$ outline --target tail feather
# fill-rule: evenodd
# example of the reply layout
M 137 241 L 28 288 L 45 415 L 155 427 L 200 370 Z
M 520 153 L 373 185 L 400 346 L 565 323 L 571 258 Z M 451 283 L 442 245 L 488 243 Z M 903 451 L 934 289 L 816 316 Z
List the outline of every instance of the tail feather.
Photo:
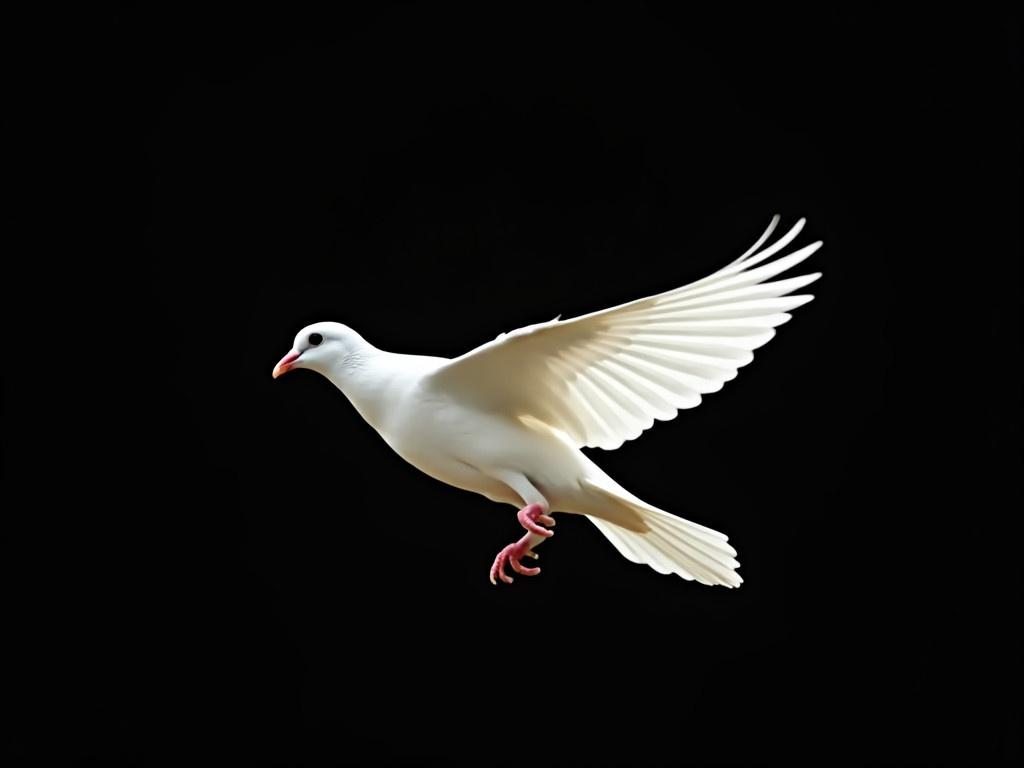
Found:
M 645 564 L 662 574 L 674 573 L 687 580 L 695 580 L 704 584 L 737 587 L 744 581 L 735 570 L 739 567 L 734 548 L 727 543 L 727 537 L 721 533 L 670 514 L 640 501 L 634 497 L 626 498 L 616 494 L 616 502 L 626 502 L 641 518 L 647 530 L 641 532 L 630 530 L 592 515 L 586 515 L 624 557 L 634 563 Z
M 723 540 L 714 545 L 704 543 L 697 537 L 686 538 L 664 522 L 665 518 L 659 518 L 657 523 L 652 522 L 650 529 L 660 535 L 652 541 L 663 551 L 670 552 L 674 562 L 679 560 L 680 553 L 689 566 L 696 578 L 703 583 L 714 584 L 724 583 L 725 586 L 735 587 L 742 583 L 742 578 L 735 572 L 740 563 L 734 558 L 735 550 Z M 666 513 L 666 519 L 672 520 Z

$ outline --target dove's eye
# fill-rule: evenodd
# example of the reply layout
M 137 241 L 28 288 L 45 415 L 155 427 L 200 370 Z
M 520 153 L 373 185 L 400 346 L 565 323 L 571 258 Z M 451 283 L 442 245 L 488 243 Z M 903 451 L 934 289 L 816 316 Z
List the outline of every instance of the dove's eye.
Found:
M 323 336 L 318 333 L 312 333 L 309 338 L 309 344 L 312 346 L 319 346 L 323 341 Z

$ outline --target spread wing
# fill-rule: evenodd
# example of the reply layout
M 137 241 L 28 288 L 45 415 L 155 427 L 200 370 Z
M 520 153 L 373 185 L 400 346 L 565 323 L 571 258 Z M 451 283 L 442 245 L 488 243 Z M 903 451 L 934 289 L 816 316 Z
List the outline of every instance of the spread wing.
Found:
M 717 391 L 753 359 L 753 351 L 774 337 L 774 328 L 790 319 L 789 311 L 813 299 L 811 295 L 788 295 L 819 278 L 820 272 L 773 281 L 776 276 L 804 261 L 822 245 L 818 241 L 775 259 L 801 232 L 805 219 L 800 219 L 789 232 L 761 251 L 780 220 L 776 215 L 760 239 L 742 256 L 713 274 L 677 289 L 571 319 L 550 321 L 517 329 L 448 362 L 433 373 L 427 383 L 481 409 L 517 418 L 530 417 L 562 431 L 578 446 L 614 449 L 651 427 L 655 420 L 670 420 L 682 409 L 699 406 L 703 394 Z

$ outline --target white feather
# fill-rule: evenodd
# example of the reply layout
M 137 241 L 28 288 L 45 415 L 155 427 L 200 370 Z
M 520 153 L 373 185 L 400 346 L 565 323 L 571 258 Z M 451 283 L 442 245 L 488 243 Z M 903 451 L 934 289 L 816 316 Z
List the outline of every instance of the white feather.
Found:
M 739 259 L 707 277 L 674 290 L 568 320 L 555 320 L 514 330 L 440 367 L 430 378 L 430 386 L 456 393 L 477 408 L 515 418 L 528 415 L 568 434 L 578 446 L 612 449 L 637 436 L 659 419 L 671 418 L 678 410 L 699 406 L 703 395 L 716 392 L 753 358 L 751 351 L 769 341 L 777 327 L 790 319 L 790 311 L 812 300 L 813 295 L 785 295 L 821 277 L 814 273 L 772 282 L 763 282 L 800 263 L 820 247 L 820 241 L 770 261 L 797 237 L 806 220 L 800 219 L 781 239 L 758 252 L 778 223 L 775 217 L 763 237 Z M 546 393 L 557 387 L 555 380 L 570 385 L 556 405 Z

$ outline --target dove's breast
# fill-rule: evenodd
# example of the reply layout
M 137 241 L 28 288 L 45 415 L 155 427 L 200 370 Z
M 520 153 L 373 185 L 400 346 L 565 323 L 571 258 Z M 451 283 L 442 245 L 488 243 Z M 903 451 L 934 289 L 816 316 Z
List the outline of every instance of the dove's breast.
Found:
M 480 470 L 478 460 L 482 453 L 494 448 L 502 430 L 484 414 L 477 415 L 442 399 L 424 397 L 418 392 L 396 404 L 379 431 L 384 440 L 405 460 L 426 474 L 449 485 L 478 493 L 498 502 L 517 503 L 518 497 L 503 484 Z

